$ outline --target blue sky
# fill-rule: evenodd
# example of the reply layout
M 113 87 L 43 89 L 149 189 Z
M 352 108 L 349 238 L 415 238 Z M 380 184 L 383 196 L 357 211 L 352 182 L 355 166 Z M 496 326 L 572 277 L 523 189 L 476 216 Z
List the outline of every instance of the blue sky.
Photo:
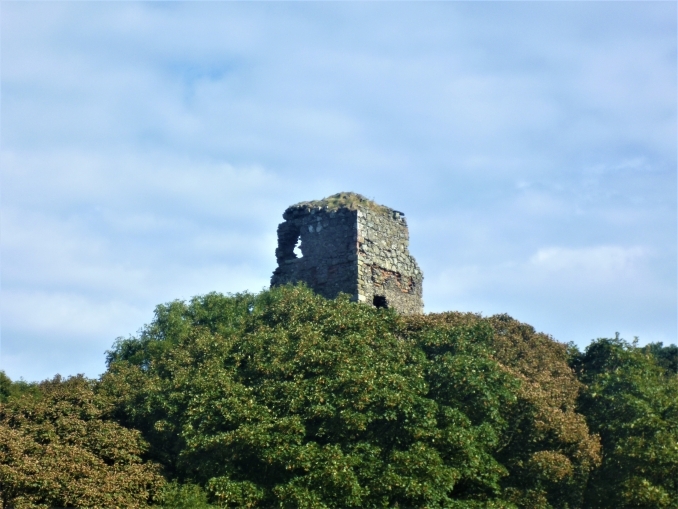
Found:
M 585 345 L 593 338 L 614 336 L 675 344 L 677 332 L 677 140 L 676 2 L 262 3 L 2 2 L 0 146 L 2 197 L 0 222 L 2 333 L 0 366 L 11 378 L 42 379 L 58 373 L 96 376 L 104 370 L 104 354 L 116 337 L 133 334 L 152 319 L 155 305 L 213 291 L 226 293 L 266 288 L 275 265 L 276 228 L 287 205 L 350 190 L 407 213 L 413 253 L 423 270 L 426 311 L 462 310 L 490 314 L 506 312 L 561 341 Z

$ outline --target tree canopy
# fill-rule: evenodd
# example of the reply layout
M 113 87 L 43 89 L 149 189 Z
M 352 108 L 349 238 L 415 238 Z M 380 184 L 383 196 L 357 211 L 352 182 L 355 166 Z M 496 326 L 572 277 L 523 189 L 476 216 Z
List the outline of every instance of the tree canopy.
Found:
M 640 349 L 617 337 L 613 339 L 600 339 L 592 343 L 583 354 L 575 355 L 572 362 L 585 385 L 579 398 L 579 411 L 586 416 L 591 429 L 601 437 L 604 453 L 602 466 L 593 472 L 585 498 L 587 506 L 605 508 L 632 507 L 659 508 L 678 507 L 678 379 L 670 364 L 663 361 L 661 346 Z
M 0 415 L 0 473 L 5 507 L 40 507 L 48 504 L 87 507 L 141 506 L 155 503 L 168 508 L 251 507 L 327 508 L 372 507 L 525 508 L 678 507 L 678 410 L 678 376 L 673 369 L 673 348 L 657 344 L 641 348 L 617 338 L 596 340 L 582 353 L 504 314 L 487 318 L 466 312 L 407 316 L 350 302 L 347 295 L 328 301 L 303 286 L 287 286 L 255 294 L 220 295 L 215 293 L 157 306 L 155 319 L 136 336 L 117 340 L 107 355 L 108 371 L 98 380 L 56 378 L 29 388 L 0 378 L 0 394 L 5 400 Z M 61 473 L 54 466 L 68 457 L 72 464 Z
M 58 377 L 35 385 L 32 390 L 18 391 L 0 407 L 0 508 L 88 507 L 93 508 L 126 507 L 133 508 L 147 505 L 165 482 L 159 472 L 159 465 L 143 462 L 141 456 L 147 447 L 139 431 L 128 429 L 105 417 L 107 404 L 95 393 L 94 382 L 79 376 L 64 380 Z
M 588 473 L 599 460 L 599 444 L 575 409 L 579 383 L 568 365 L 567 348 L 504 315 L 487 320 L 476 315 L 452 314 L 405 317 L 349 302 L 345 297 L 330 302 L 302 287 L 287 287 L 253 295 L 224 296 L 213 293 L 186 303 L 177 301 L 158 308 L 155 321 L 138 337 L 119 341 L 109 355 L 110 369 L 102 381 L 104 390 L 118 401 L 120 421 L 143 432 L 151 444 L 152 457 L 166 466 L 171 477 L 205 486 L 215 501 L 231 506 L 350 507 L 570 507 L 581 499 Z

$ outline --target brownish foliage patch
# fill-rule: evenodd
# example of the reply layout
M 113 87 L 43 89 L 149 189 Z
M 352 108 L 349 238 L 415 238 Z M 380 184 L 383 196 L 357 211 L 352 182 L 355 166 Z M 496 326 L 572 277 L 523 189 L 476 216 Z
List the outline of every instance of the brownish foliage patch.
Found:
M 104 418 L 106 403 L 93 391 L 93 382 L 79 376 L 63 380 L 59 376 L 39 384 L 37 394 L 28 394 L 11 399 L 0 407 L 0 508 L 45 508 L 49 507 L 132 508 L 146 506 L 164 483 L 157 465 L 142 462 L 141 455 L 147 447 L 139 432 L 127 429 Z

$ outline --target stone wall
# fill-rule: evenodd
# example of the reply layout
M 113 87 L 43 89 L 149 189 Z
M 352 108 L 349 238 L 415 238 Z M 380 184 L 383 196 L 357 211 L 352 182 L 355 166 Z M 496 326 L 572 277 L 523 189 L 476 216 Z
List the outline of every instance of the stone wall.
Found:
M 334 298 L 341 292 L 354 296 L 357 292 L 356 237 L 356 223 L 357 211 L 342 209 L 335 211 L 328 211 L 321 208 L 289 207 L 283 216 L 286 221 L 278 226 L 278 247 L 276 251 L 278 266 L 273 275 L 271 282 L 272 286 L 303 281 L 316 292 L 327 298 Z M 297 256 L 294 251 L 295 244 L 299 246 L 302 256 Z
M 408 252 L 409 234 L 405 217 L 401 212 L 389 209 L 385 211 L 380 210 L 360 209 L 357 212 L 358 246 L 358 301 L 378 306 L 386 305 L 395 309 L 404 314 L 416 314 L 423 313 L 422 289 L 423 275 L 415 260 Z
M 302 281 L 325 298 L 334 298 L 341 292 L 349 294 L 353 300 L 380 307 L 390 307 L 404 314 L 423 313 L 422 288 L 423 276 L 413 257 L 408 252 L 409 235 L 406 221 L 402 213 L 377 204 L 355 193 L 339 193 L 323 200 L 302 203 L 289 207 L 282 216 L 286 220 L 278 226 L 277 267 L 271 279 L 272 286 Z M 302 256 L 295 254 L 295 246 L 299 247 Z

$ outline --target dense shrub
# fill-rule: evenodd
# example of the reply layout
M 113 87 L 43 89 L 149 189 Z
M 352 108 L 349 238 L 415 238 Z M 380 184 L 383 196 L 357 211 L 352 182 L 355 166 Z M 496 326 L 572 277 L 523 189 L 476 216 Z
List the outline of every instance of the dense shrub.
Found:
M 637 508 L 678 508 L 678 376 L 654 355 L 651 348 L 639 348 L 618 338 L 612 339 L 600 339 L 592 343 L 584 353 L 573 356 L 573 364 L 586 385 L 579 398 L 579 411 L 585 415 L 592 430 L 601 436 L 604 454 L 602 466 L 594 472 L 588 485 L 585 502 L 587 507 L 606 508 L 632 507 Z
M 554 341 L 550 336 L 536 332 L 531 326 L 519 322 L 506 315 L 497 315 L 486 319 L 471 313 L 443 313 L 407 318 L 408 325 L 425 331 L 433 337 L 443 337 L 446 328 L 470 330 L 482 326 L 491 328 L 491 333 L 483 335 L 470 333 L 467 340 L 474 343 L 482 342 L 493 360 L 520 382 L 514 392 L 516 403 L 502 410 L 506 423 L 501 445 L 494 454 L 511 475 L 504 477 L 501 483 L 508 497 L 522 507 L 580 507 L 589 473 L 600 461 L 600 446 L 598 437 L 590 435 L 584 416 L 576 412 L 577 397 L 582 387 L 568 363 L 567 347 Z
M 85 507 L 89 508 L 134 507 L 146 506 L 164 482 L 156 465 L 142 462 L 140 456 L 146 447 L 139 432 L 127 429 L 104 418 L 106 405 L 94 392 L 94 382 L 79 376 L 64 380 L 58 377 L 35 385 L 34 389 L 9 398 L 0 407 L 0 508 Z
M 143 431 L 150 443 L 152 457 L 165 465 L 171 477 L 205 486 L 213 502 L 227 506 L 358 507 L 571 507 L 582 495 L 588 473 L 598 459 L 598 442 L 589 434 L 583 418 L 574 411 L 579 385 L 568 366 L 565 347 L 506 316 L 486 320 L 474 315 L 451 314 L 409 318 L 349 302 L 345 297 L 330 302 L 301 287 L 286 287 L 259 294 L 227 297 L 216 294 L 158 307 L 156 319 L 139 337 L 119 341 L 109 355 L 110 368 L 103 380 L 104 390 L 119 403 L 119 421 Z
M 158 306 L 155 318 L 138 336 L 118 340 L 108 355 L 108 370 L 98 382 L 79 377 L 34 383 L 13 382 L 0 372 L 0 490 L 2 507 L 139 507 L 153 504 L 164 509 L 234 507 L 347 508 L 351 507 L 452 508 L 678 508 L 678 380 L 675 345 L 651 344 L 641 348 L 617 338 L 595 340 L 583 353 L 503 314 L 487 318 L 468 313 L 445 313 L 406 317 L 350 302 L 345 295 L 331 302 L 300 286 L 232 296 L 212 294 Z

